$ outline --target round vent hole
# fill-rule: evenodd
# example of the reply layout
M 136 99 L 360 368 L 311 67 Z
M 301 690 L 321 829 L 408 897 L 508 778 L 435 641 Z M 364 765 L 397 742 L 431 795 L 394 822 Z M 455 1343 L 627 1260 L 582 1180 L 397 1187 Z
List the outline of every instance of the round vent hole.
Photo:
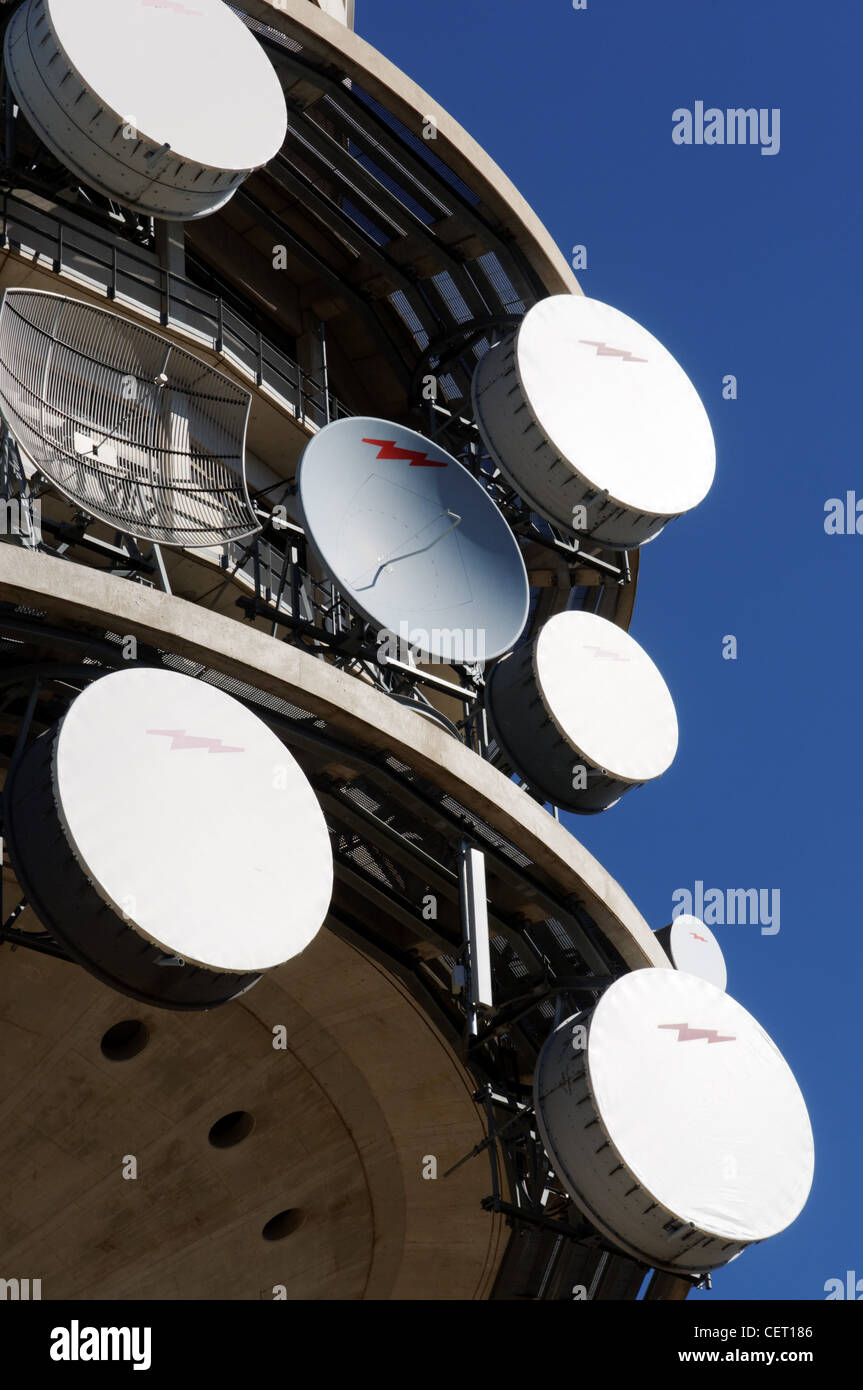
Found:
M 296 1231 L 303 1222 L 303 1213 L 297 1209 L 286 1209 L 269 1220 L 263 1228 L 262 1235 L 265 1240 L 273 1241 L 283 1239 Z
M 212 1125 L 208 1136 L 210 1144 L 214 1147 L 222 1149 L 231 1147 L 239 1143 L 250 1134 L 254 1126 L 254 1118 L 249 1112 L 241 1111 L 234 1111 L 223 1116 Z
M 106 1031 L 101 1040 L 101 1051 L 108 1060 L 117 1061 L 129 1060 L 139 1054 L 149 1042 L 149 1032 L 146 1026 L 138 1020 L 126 1020 L 115 1025 Z

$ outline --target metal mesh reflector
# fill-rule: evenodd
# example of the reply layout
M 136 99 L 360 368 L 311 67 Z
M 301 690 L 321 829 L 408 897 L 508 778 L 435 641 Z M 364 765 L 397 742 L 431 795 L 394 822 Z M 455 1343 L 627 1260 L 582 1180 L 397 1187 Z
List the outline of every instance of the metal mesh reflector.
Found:
M 0 408 L 21 450 L 48 480 L 88 513 L 136 537 L 171 545 L 208 546 L 242 538 L 260 529 L 249 500 L 244 471 L 244 441 L 251 394 L 192 355 L 150 331 L 98 307 L 47 292 L 13 289 L 5 291 L 0 308 Z

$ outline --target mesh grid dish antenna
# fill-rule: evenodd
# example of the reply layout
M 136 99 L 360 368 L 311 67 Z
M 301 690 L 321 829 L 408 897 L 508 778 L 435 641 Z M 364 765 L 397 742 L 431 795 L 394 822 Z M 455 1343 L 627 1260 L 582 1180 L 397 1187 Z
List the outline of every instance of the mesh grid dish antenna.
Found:
M 326 917 L 334 881 L 329 835 L 319 803 L 299 765 L 263 721 L 222 690 L 189 677 L 160 669 L 137 668 L 102 676 L 75 698 L 61 722 L 29 745 L 3 790 L 10 857 L 25 897 L 41 921 L 89 971 L 119 991 L 158 1005 L 179 1009 L 211 1008 L 245 991 L 266 971 L 300 953 L 314 937 Z
M 267 163 L 283 144 L 288 120 L 283 93 L 272 63 L 240 19 L 219 0 L 29 0 L 13 14 L 5 39 L 5 67 L 17 101 L 36 134 L 61 163 L 84 182 L 139 213 L 180 221 L 203 217 L 223 206 L 251 171 Z
M 699 917 L 689 914 L 681 914 L 668 926 L 657 931 L 656 936 L 670 957 L 675 968 L 689 974 L 705 979 L 723 992 L 727 984 L 727 971 L 723 953 L 715 936 Z
M 372 418 L 350 418 L 331 423 L 308 445 L 302 457 L 298 477 L 298 497 L 309 541 L 323 569 L 333 578 L 353 606 L 382 633 L 392 634 L 427 658 L 460 664 L 489 661 L 512 647 L 526 623 L 529 601 L 527 574 L 518 544 L 499 510 L 484 489 L 456 459 L 418 433 L 388 421 Z
M 534 1100 L 540 1133 L 551 1163 L 570 1195 L 598 1229 L 637 1259 L 678 1272 L 700 1274 L 727 1263 L 749 1245 L 781 1232 L 799 1215 L 808 1197 L 814 1170 L 813 1137 L 806 1106 L 794 1076 L 773 1041 L 743 1007 L 702 978 L 667 969 L 643 969 L 620 978 L 606 990 L 585 1026 L 579 1017 L 566 1020 L 550 1035 L 539 1057 L 534 1080 Z
M 487 448 L 502 472 L 531 507 L 556 525 L 612 547 L 632 549 L 655 537 L 669 521 L 695 507 L 708 493 L 715 472 L 715 447 L 709 420 L 697 392 L 676 360 L 647 330 L 621 312 L 601 302 L 581 296 L 558 295 L 533 305 L 516 331 L 494 347 L 480 360 L 471 386 L 475 418 Z
M 251 394 L 190 354 L 149 331 L 103 309 L 47 292 L 8 288 L 0 303 L 0 409 L 24 456 L 65 495 L 94 516 L 131 535 L 155 542 L 194 548 L 215 545 L 249 536 L 260 529 L 246 489 L 244 446 Z
M 665 773 L 677 753 L 678 725 L 672 697 L 652 660 L 625 630 L 593 613 L 571 610 L 559 613 L 546 622 L 533 642 L 524 644 L 493 669 L 487 686 L 486 707 L 497 743 L 510 766 L 533 788 L 558 807 L 586 814 L 608 809 L 622 794 Z

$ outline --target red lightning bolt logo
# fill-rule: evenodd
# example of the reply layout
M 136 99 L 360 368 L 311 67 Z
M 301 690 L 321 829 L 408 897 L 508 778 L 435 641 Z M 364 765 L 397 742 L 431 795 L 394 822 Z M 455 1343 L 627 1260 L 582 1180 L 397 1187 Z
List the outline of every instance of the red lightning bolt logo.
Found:
M 686 1023 L 677 1024 L 657 1025 L 659 1029 L 678 1030 L 678 1042 L 683 1042 L 703 1039 L 707 1039 L 708 1044 L 737 1040 L 734 1035 L 719 1035 L 717 1029 L 706 1029 L 692 1028 Z
M 363 439 L 364 443 L 379 447 L 377 458 L 381 460 L 410 461 L 410 467 L 448 467 L 447 461 L 430 459 L 426 453 L 402 448 L 396 445 L 395 441 L 385 441 L 370 439 Z
M 234 753 L 246 751 L 242 748 L 224 745 L 220 739 L 192 736 L 187 735 L 185 730 L 147 730 L 148 734 L 170 737 L 172 741 L 169 751 L 192 749 L 205 749 L 210 753 Z
M 706 944 L 707 943 L 707 939 L 695 932 L 691 932 L 690 934 L 692 938 L 697 940 Z
M 578 340 L 583 344 L 593 346 L 597 352 L 597 356 L 604 357 L 617 357 L 627 362 L 635 362 L 644 363 L 648 360 L 635 356 L 627 350 L 623 350 L 615 348 L 603 342 L 599 342 L 592 340 Z

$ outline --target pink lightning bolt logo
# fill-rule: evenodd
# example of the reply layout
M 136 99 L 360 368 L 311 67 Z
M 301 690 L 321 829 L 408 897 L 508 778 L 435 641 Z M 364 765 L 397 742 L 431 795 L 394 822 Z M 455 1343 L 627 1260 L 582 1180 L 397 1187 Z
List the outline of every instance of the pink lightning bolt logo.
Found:
M 384 441 L 364 438 L 362 442 L 379 447 L 377 458 L 381 460 L 404 461 L 410 461 L 410 467 L 448 467 L 447 461 L 430 459 L 426 453 L 402 448 L 396 445 L 395 441 Z
M 603 342 L 599 342 L 592 340 L 579 340 L 582 344 L 591 346 L 595 348 L 598 356 L 603 357 L 616 357 L 627 362 L 633 362 L 644 363 L 648 360 L 635 356 L 627 350 L 623 350 L 615 348 Z
M 243 748 L 225 745 L 220 739 L 187 735 L 185 730 L 156 730 L 148 729 L 146 733 L 159 736 L 170 737 L 172 741 L 169 751 L 196 749 L 204 749 L 211 753 L 236 753 L 245 751 Z
M 707 944 L 707 939 L 695 932 L 691 932 L 690 934 L 692 938 L 703 943 Z
M 686 1023 L 657 1025 L 658 1029 L 678 1030 L 678 1042 L 684 1042 L 703 1039 L 707 1039 L 708 1044 L 737 1040 L 735 1035 L 719 1035 L 717 1029 L 706 1029 L 692 1028 Z
M 187 8 L 176 0 L 141 0 L 144 7 L 170 10 L 179 14 L 183 14 L 193 16 L 200 16 L 202 11 Z
M 610 650 L 594 645 L 586 645 L 584 649 L 593 652 L 597 658 L 625 663 L 629 662 L 630 658 L 618 654 Z

